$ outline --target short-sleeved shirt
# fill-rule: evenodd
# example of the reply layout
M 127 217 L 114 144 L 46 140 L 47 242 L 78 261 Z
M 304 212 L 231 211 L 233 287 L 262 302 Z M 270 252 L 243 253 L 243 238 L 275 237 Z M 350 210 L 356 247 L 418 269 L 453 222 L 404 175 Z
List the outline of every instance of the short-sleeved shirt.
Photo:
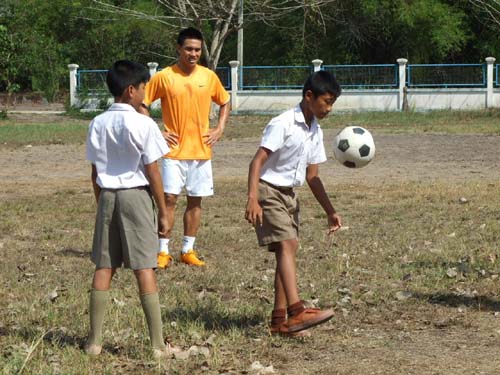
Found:
M 306 169 L 308 165 L 321 163 L 327 161 L 323 140 L 323 133 L 315 117 L 309 127 L 306 122 L 299 104 L 295 108 L 291 109 L 272 119 L 265 128 L 260 146 L 266 148 L 272 152 L 262 167 L 260 179 L 279 187 L 294 187 L 304 185 L 306 174 Z
M 157 99 L 161 99 L 162 117 L 166 131 L 173 132 L 179 136 L 179 146 L 172 146 L 166 157 L 179 160 L 206 160 L 211 159 L 211 147 L 205 144 L 202 136 L 208 132 L 211 103 L 213 102 L 220 106 L 226 104 L 230 98 L 216 74 L 210 69 L 197 65 L 194 71 L 189 76 L 185 73 L 175 64 L 164 69 L 154 75 L 146 86 L 145 104 L 149 105 Z
M 90 124 L 87 138 L 86 159 L 96 166 L 97 174 L 97 183 L 101 188 L 114 189 L 125 189 L 149 185 L 145 172 L 145 166 L 156 161 L 170 150 L 157 125 L 150 117 L 140 114 L 131 105 L 120 103 L 114 103 L 107 111 L 94 118 Z

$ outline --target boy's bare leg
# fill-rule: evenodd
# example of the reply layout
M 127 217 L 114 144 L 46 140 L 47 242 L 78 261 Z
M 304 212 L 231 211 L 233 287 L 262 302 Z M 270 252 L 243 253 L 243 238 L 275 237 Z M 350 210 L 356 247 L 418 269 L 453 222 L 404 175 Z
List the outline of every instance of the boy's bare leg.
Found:
M 139 289 L 139 294 L 145 294 L 154 293 L 158 291 L 156 277 L 155 273 L 153 269 L 140 269 L 138 270 L 134 270 L 134 274 L 136 278 Z
M 290 337 L 306 337 L 311 335 L 309 331 L 305 331 L 293 333 L 288 332 L 288 328 L 285 324 L 287 321 L 287 309 L 290 305 L 287 301 L 287 293 L 285 290 L 283 279 L 281 275 L 281 268 L 284 268 L 287 275 L 289 286 L 291 296 L 289 298 L 297 300 L 299 305 L 303 303 L 299 299 L 296 283 L 295 255 L 298 244 L 296 240 L 294 240 L 283 247 L 281 243 L 271 246 L 275 249 L 276 259 L 282 259 L 277 262 L 274 285 L 275 289 L 275 294 L 274 309 L 271 316 L 271 323 L 270 330 L 271 334 L 278 334 Z M 282 260 L 283 252 L 287 253 Z M 292 264 L 287 265 L 290 261 Z
M 187 196 L 187 206 L 183 217 L 184 223 L 184 236 L 196 237 L 197 232 L 199 228 L 201 221 L 201 205 L 202 197 Z
M 117 269 L 113 268 L 99 268 L 95 270 L 94 276 L 92 284 L 92 288 L 98 290 L 102 291 L 106 291 L 110 289 L 111 281 Z
M 296 277 L 295 255 L 298 244 L 297 240 L 288 240 L 281 242 L 281 248 L 276 249 L 277 268 L 286 297 L 287 301 L 287 315 L 288 317 L 286 325 L 287 329 L 287 334 L 295 334 L 322 323 L 333 317 L 333 310 L 307 309 L 299 298 Z
M 296 239 L 286 240 L 281 242 L 279 247 L 276 248 L 275 254 L 277 262 L 277 273 L 281 279 L 281 283 L 286 299 L 287 305 L 290 306 L 300 301 L 297 285 L 296 274 L 296 266 L 295 259 L 298 243 Z M 279 303 L 282 303 L 280 299 Z
M 139 270 L 134 270 L 138 285 L 141 303 L 147 322 L 152 348 L 155 350 L 163 351 L 165 348 L 165 344 L 163 339 L 162 328 L 161 314 L 156 277 L 153 269 L 141 269 Z
M 276 267 L 276 270 L 274 284 L 275 291 L 274 308 L 275 310 L 284 309 L 286 310 L 287 306 L 287 301 L 285 291 L 283 287 L 283 285 L 280 274 L 279 275 L 278 267 Z
M 290 337 L 308 337 L 312 335 L 308 330 L 300 331 L 302 332 L 290 333 L 288 332 L 288 328 L 284 325 L 287 320 L 287 302 L 281 278 L 277 270 L 276 269 L 275 280 L 275 301 L 274 310 L 272 311 L 271 320 L 270 331 L 272 335 L 278 334 L 283 335 Z
M 111 281 L 116 269 L 112 268 L 100 268 L 95 270 L 94 276 L 92 284 L 92 289 L 90 293 L 89 309 L 90 325 L 89 335 L 85 346 L 85 350 L 88 354 L 95 355 L 100 354 L 102 346 L 102 330 L 105 312 L 109 298 L 109 292 Z

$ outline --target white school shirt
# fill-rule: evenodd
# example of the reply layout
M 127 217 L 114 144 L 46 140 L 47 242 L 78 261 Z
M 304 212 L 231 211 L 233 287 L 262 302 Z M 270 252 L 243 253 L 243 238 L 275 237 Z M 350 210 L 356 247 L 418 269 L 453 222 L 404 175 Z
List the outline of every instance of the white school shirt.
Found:
M 131 105 L 122 103 L 114 103 L 107 111 L 94 118 L 90 124 L 87 138 L 86 159 L 96 166 L 97 174 L 97 184 L 102 188 L 114 189 L 131 188 L 149 185 L 145 172 L 145 166 L 154 162 L 169 152 L 169 148 L 156 123 L 149 117 L 138 113 Z
M 291 109 L 272 119 L 268 124 L 264 130 L 261 145 L 272 152 L 262 167 L 260 178 L 265 181 L 271 184 L 282 187 L 294 187 L 304 185 L 306 174 L 306 169 L 308 165 L 321 163 L 327 161 L 323 140 L 323 133 L 316 119 L 314 117 L 310 127 L 307 126 L 299 104 L 295 108 Z

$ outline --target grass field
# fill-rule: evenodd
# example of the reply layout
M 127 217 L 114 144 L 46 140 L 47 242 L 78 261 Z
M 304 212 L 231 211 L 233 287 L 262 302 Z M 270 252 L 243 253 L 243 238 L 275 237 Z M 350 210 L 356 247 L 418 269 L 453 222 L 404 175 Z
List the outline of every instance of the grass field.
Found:
M 158 272 L 165 336 L 185 349 L 195 346 L 209 350 L 185 359 L 155 362 L 149 354 L 147 332 L 132 272 L 120 269 L 114 279 L 111 302 L 106 316 L 103 355 L 89 359 L 81 349 L 88 330 L 88 294 L 93 270 L 89 257 L 96 208 L 91 188 L 84 159 L 58 161 L 72 166 L 76 176 L 55 180 L 48 170 L 57 165 L 46 164 L 34 171 L 29 161 L 48 147 L 83 154 L 87 120 L 62 117 L 48 120 L 40 118 L 0 120 L 0 148 L 6 156 L 3 163 L 27 178 L 2 178 L 0 184 L 0 248 L 3 257 L 0 266 L 0 366 L 3 374 L 350 374 L 500 374 L 500 259 L 500 178 L 483 179 L 471 174 L 460 180 L 444 175 L 425 181 L 388 178 L 382 181 L 345 179 L 327 183 L 330 196 L 348 229 L 339 232 L 331 243 L 324 236 L 326 218 L 307 188 L 298 189 L 301 200 L 301 246 L 298 257 L 298 279 L 302 297 L 311 304 L 335 309 L 335 319 L 313 330 L 311 338 L 293 339 L 269 337 L 266 326 L 272 308 L 274 258 L 258 247 L 253 230 L 243 219 L 246 191 L 245 173 L 233 176 L 215 170 L 216 195 L 204 202 L 203 221 L 196 244 L 209 265 L 203 271 L 176 263 L 166 271 Z M 323 125 L 328 130 L 354 123 L 373 129 L 379 134 L 421 137 L 430 134 L 484 135 L 500 140 L 500 111 L 481 112 L 393 113 L 331 116 Z M 218 147 L 234 144 L 251 159 L 267 117 L 232 117 L 223 142 Z M 180 242 L 184 198 L 180 200 L 174 235 L 174 246 Z
M 417 113 L 381 112 L 333 115 L 322 121 L 323 129 L 338 128 L 352 124 L 356 124 L 387 133 L 406 134 L 440 133 L 453 134 L 487 134 L 500 135 L 500 115 L 498 110 L 491 110 L 487 111 L 459 112 L 440 111 L 425 113 Z M 77 117 L 33 115 L 14 120 L 10 119 L 0 120 L 0 141 L 4 146 L 17 147 L 29 144 L 33 145 L 46 144 L 75 144 L 84 143 L 88 124 L 94 114 L 88 113 Z M 225 134 L 225 138 L 232 139 L 259 136 L 263 126 L 272 117 L 268 116 L 239 116 L 231 118 Z M 58 126 L 53 126 L 55 122 Z

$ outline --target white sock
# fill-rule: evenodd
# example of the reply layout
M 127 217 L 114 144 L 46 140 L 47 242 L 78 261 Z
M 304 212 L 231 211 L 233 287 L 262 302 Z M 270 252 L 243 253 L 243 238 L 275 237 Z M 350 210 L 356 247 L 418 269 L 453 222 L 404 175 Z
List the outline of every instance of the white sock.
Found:
M 169 238 L 159 238 L 159 251 L 160 253 L 164 253 L 169 254 L 169 248 L 168 246 L 169 242 Z
M 188 236 L 183 236 L 183 242 L 182 253 L 184 254 L 193 249 L 194 247 L 195 239 L 197 238 Z

